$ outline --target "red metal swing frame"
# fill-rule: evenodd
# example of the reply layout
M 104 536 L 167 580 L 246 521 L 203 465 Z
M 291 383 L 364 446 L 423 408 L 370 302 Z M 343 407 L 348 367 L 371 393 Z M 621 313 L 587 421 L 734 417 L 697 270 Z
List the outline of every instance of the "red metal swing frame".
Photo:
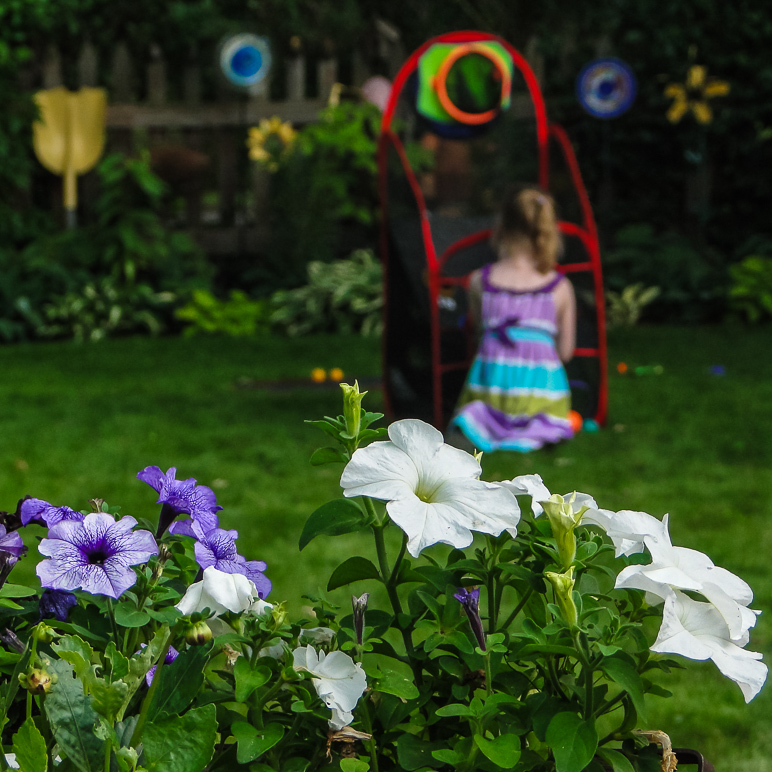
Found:
M 597 348 L 576 348 L 575 357 L 597 357 L 599 370 L 599 389 L 596 413 L 592 417 L 602 426 L 606 421 L 608 395 L 605 314 L 599 243 L 594 216 L 574 152 L 566 133 L 560 125 L 548 122 L 545 104 L 537 78 L 525 58 L 506 41 L 494 35 L 475 31 L 462 31 L 441 35 L 427 41 L 410 56 L 395 77 L 389 100 L 383 115 L 378 148 L 379 194 L 383 216 L 380 239 L 380 251 L 384 274 L 388 272 L 389 256 L 388 212 L 387 207 L 388 187 L 387 170 L 389 149 L 393 148 L 398 155 L 420 214 L 423 246 L 425 250 L 430 314 L 433 409 L 433 424 L 440 429 L 444 428 L 442 401 L 442 374 L 452 370 L 469 367 L 471 360 L 442 363 L 440 353 L 441 333 L 438 300 L 443 287 L 468 284 L 468 277 L 456 278 L 442 276 L 443 267 L 450 256 L 459 250 L 488 239 L 491 230 L 478 231 L 458 240 L 440 255 L 436 253 L 428 211 L 422 190 L 407 158 L 402 142 L 392 127 L 396 108 L 408 79 L 417 69 L 421 56 L 432 46 L 439 43 L 460 44 L 491 41 L 503 46 L 511 56 L 514 66 L 524 78 L 534 108 L 538 154 L 538 186 L 549 192 L 549 153 L 551 140 L 556 142 L 567 166 L 579 202 L 582 224 L 560 221 L 559 226 L 562 234 L 578 238 L 587 253 L 587 261 L 558 266 L 562 273 L 588 271 L 592 273 L 597 324 Z M 387 412 L 393 415 L 390 385 L 384 378 L 384 393 Z M 388 331 L 384 329 L 384 372 L 386 372 L 386 338 Z M 388 308 L 389 297 L 384 297 L 384 309 Z

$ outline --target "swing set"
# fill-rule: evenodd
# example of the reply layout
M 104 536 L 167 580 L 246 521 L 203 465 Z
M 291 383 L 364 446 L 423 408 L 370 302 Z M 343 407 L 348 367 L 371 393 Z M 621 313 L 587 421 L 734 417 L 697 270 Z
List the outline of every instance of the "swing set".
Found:
M 426 42 L 409 57 L 395 77 L 382 122 L 378 153 L 379 190 L 382 212 L 380 251 L 384 268 L 385 322 L 383 343 L 384 389 L 387 410 L 392 417 L 420 417 L 443 430 L 451 417 L 476 349 L 466 296 L 470 272 L 496 260 L 488 241 L 503 190 L 514 181 L 533 183 L 556 198 L 562 218 L 558 224 L 566 246 L 559 270 L 573 282 L 578 302 L 577 349 L 567 367 L 575 411 L 603 426 L 607 409 L 607 364 L 602 275 L 596 223 L 572 147 L 562 126 L 549 122 L 539 83 L 524 56 L 504 40 L 488 33 L 466 31 L 441 35 Z M 433 153 L 433 167 L 424 162 Z

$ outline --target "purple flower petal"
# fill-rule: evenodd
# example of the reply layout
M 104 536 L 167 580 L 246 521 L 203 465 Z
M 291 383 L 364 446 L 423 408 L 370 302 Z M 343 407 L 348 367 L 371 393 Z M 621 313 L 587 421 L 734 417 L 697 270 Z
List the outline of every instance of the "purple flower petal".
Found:
M 75 521 L 82 521 L 84 517 L 81 513 L 77 512 L 66 506 L 57 507 L 43 500 L 31 498 L 26 500 L 22 503 L 20 511 L 22 524 L 26 525 L 31 522 L 42 522 L 50 527 L 64 520 Z
M 170 467 L 165 474 L 156 466 L 150 466 L 138 473 L 137 477 L 148 484 L 160 494 L 157 503 L 169 506 L 175 514 L 189 514 L 194 521 L 201 522 L 207 530 L 218 527 L 216 512 L 222 509 L 217 503 L 215 493 L 209 488 L 202 485 L 197 485 L 194 477 L 183 480 L 176 480 L 176 467 Z
M 272 588 L 272 583 L 263 573 L 268 565 L 263 561 L 248 561 L 238 553 L 236 545 L 238 534 L 237 530 L 228 530 L 217 528 L 205 532 L 200 523 L 194 522 L 191 527 L 197 539 L 194 549 L 196 560 L 202 569 L 213 567 L 222 572 L 232 574 L 242 574 L 255 583 L 260 598 L 264 599 Z
M 151 533 L 145 531 L 131 531 L 137 523 L 134 518 L 127 516 L 116 522 L 111 515 L 104 513 L 94 513 L 85 517 L 83 521 L 61 521 L 49 529 L 49 538 L 41 540 L 39 551 L 50 559 L 38 564 L 36 571 L 44 587 L 57 590 L 71 590 L 79 588 L 92 593 L 117 598 L 136 582 L 136 573 L 131 567 L 145 562 L 159 551 Z
M 18 532 L 7 533 L 5 526 L 0 525 L 0 551 L 7 552 L 15 558 L 19 558 L 24 550 L 24 544 Z
M 77 604 L 77 598 L 73 593 L 49 589 L 45 589 L 42 594 L 39 603 L 40 619 L 49 618 L 53 617 L 59 621 L 66 622 L 68 617 L 69 609 Z
M 179 656 L 179 652 L 174 647 L 170 646 L 164 660 L 164 664 L 167 665 L 171 663 Z M 146 681 L 148 688 L 152 683 L 153 679 L 158 666 L 154 665 L 146 674 Z M 146 644 L 141 644 L 141 648 L 145 648 Z
M 190 536 L 188 537 L 196 538 L 196 534 L 192 526 L 196 523 L 190 518 L 186 518 L 186 519 L 173 522 L 169 527 L 168 532 L 172 535 Z

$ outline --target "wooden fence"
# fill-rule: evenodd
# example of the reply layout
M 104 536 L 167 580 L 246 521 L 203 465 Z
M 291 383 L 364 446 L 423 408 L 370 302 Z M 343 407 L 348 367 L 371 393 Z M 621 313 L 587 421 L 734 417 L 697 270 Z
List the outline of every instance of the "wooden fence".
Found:
M 99 86 L 108 89 L 107 150 L 133 153 L 142 148 L 149 148 L 155 170 L 171 185 L 173 204 L 165 215 L 170 226 L 187 230 L 211 256 L 258 252 L 268 235 L 265 220 L 266 172 L 248 160 L 246 141 L 248 128 L 257 125 L 261 119 L 276 115 L 296 125 L 314 121 L 326 105 L 332 86 L 341 79 L 341 63 L 335 59 L 323 59 L 310 62 L 300 55 L 273 64 L 272 82 L 265 81 L 250 94 L 240 93 L 212 74 L 216 51 L 192 52 L 189 62 L 181 71 L 171 72 L 160 46 L 152 45 L 145 60 L 137 61 L 126 44 L 120 44 L 107 56 L 101 56 L 93 45 L 85 44 L 74 62 L 65 67 L 59 50 L 51 46 L 42 64 L 23 73 L 23 86 L 30 90 L 60 86 L 67 80 L 68 87 Z M 380 58 L 388 62 L 393 77 L 406 56 L 395 31 L 385 24 L 377 30 Z M 80 179 L 79 206 L 85 214 L 98 189 L 94 171 Z M 344 85 L 361 85 L 370 74 L 357 57 L 346 63 Z M 524 52 L 539 76 L 542 64 L 533 39 Z M 531 109 L 528 97 L 513 99 L 513 108 L 526 113 Z

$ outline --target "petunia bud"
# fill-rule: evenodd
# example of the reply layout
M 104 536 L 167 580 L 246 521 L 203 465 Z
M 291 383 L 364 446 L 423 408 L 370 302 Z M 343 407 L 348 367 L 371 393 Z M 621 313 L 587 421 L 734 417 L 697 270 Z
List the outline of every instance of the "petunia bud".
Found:
M 213 634 L 209 626 L 204 620 L 190 626 L 187 630 L 185 635 L 185 639 L 188 644 L 192 646 L 201 646 L 212 640 Z
M 576 626 L 578 619 L 577 609 L 573 599 L 573 591 L 575 582 L 573 574 L 573 566 L 566 573 L 562 574 L 551 572 L 545 572 L 545 577 L 552 585 L 555 591 L 556 600 L 564 620 L 570 627 Z
M 481 619 L 479 613 L 479 597 L 480 589 L 477 587 L 470 591 L 465 588 L 459 588 L 458 592 L 454 594 L 454 598 L 458 600 L 462 605 L 469 621 L 473 633 L 481 650 L 486 652 L 485 636 Z
M 365 613 L 369 598 L 369 593 L 365 593 L 358 598 L 352 595 L 352 601 L 354 625 L 357 643 L 359 645 L 363 645 L 363 638 L 365 622 Z
M 42 622 L 41 622 L 32 629 L 32 636 L 38 641 L 44 643 L 49 643 L 54 640 L 56 633 L 54 629 Z
M 19 682 L 22 687 L 34 694 L 44 694 L 49 692 L 55 680 L 46 670 L 37 668 L 32 670 L 27 674 L 19 674 Z
M 346 424 L 346 431 L 349 436 L 355 440 L 359 435 L 361 424 L 361 403 L 364 396 L 367 392 L 359 392 L 358 381 L 352 386 L 340 382 L 340 386 L 343 391 L 344 416 Z
M 271 616 L 275 629 L 282 627 L 285 623 L 288 615 L 286 609 L 285 604 L 283 603 L 274 604 L 271 610 Z
M 581 521 L 584 513 L 589 507 L 583 506 L 574 512 L 573 506 L 575 493 L 568 499 L 554 493 L 545 501 L 540 502 L 549 519 L 563 569 L 568 569 L 572 564 L 576 555 L 576 537 L 574 531 Z

